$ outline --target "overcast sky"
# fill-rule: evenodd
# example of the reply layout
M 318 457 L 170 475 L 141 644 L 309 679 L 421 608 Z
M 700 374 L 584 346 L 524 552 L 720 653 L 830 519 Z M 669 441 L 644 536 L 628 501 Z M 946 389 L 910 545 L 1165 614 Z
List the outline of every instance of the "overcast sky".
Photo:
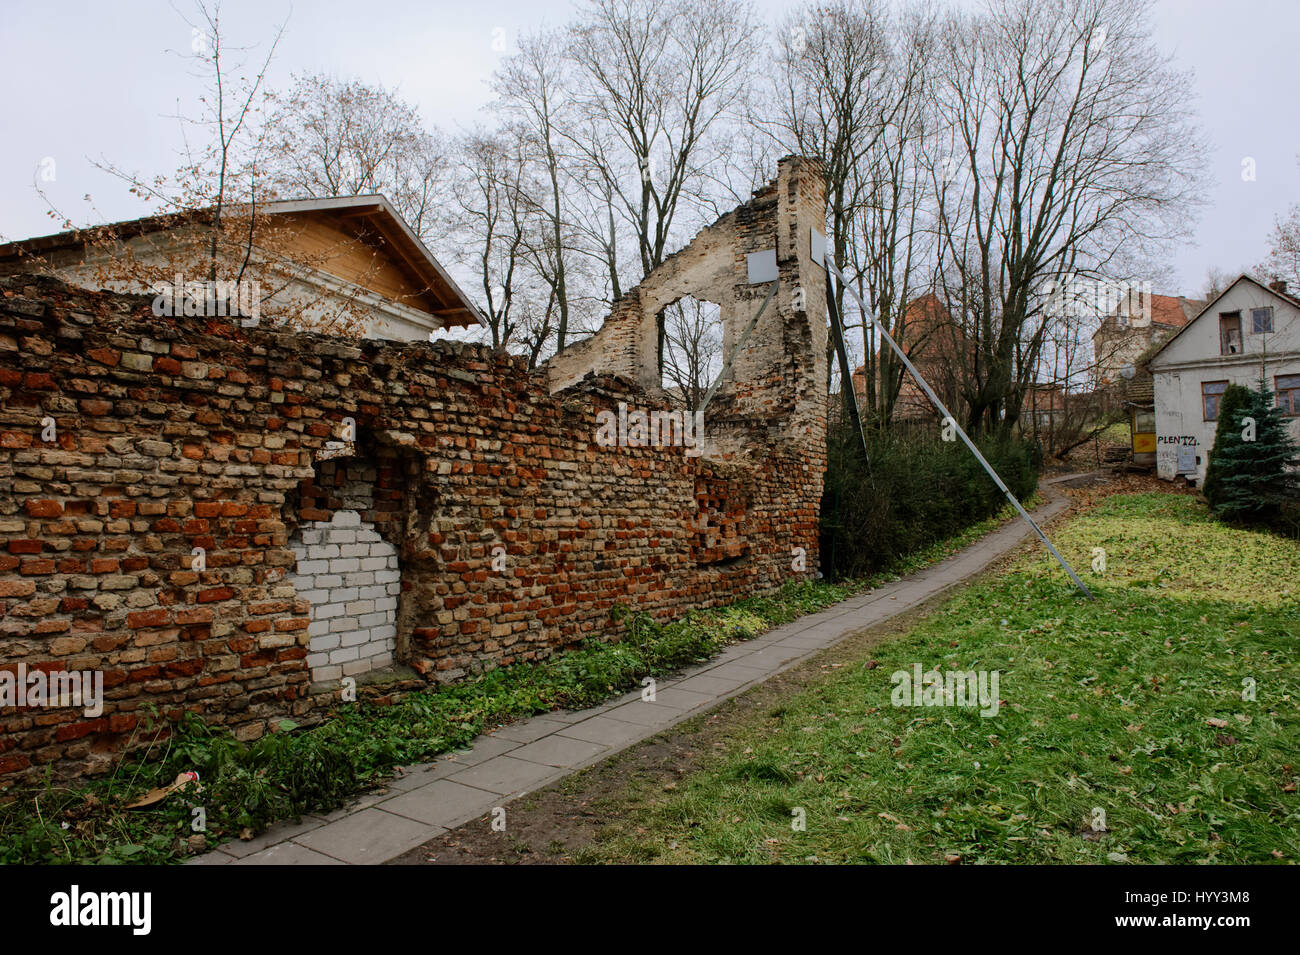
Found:
M 58 231 L 32 184 L 43 161 L 53 159 L 54 181 L 43 184 L 52 201 L 79 224 L 134 217 L 145 211 L 118 181 L 93 168 L 90 160 L 103 158 L 131 171 L 152 175 L 175 170 L 180 128 L 173 115 L 193 112 L 201 89 L 186 60 L 173 51 L 189 52 L 190 31 L 176 9 L 164 2 L 88 2 L 0 0 L 0 88 L 6 92 L 0 160 L 0 237 L 9 240 Z M 1156 292 L 1192 294 L 1200 290 L 1210 266 L 1233 272 L 1262 260 L 1274 218 L 1300 199 L 1300 125 L 1297 121 L 1296 43 L 1300 36 L 1300 3 L 1295 0 L 1161 0 L 1156 10 L 1155 40 L 1183 68 L 1193 69 L 1205 141 L 1184 144 L 1208 155 L 1214 185 L 1191 242 L 1170 263 L 1179 288 L 1156 288 Z M 233 42 L 266 42 L 285 17 L 289 25 L 273 66 L 270 85 L 283 88 L 292 72 L 321 71 L 397 88 L 430 122 L 449 130 L 473 124 L 490 96 L 486 83 L 499 57 L 493 38 L 503 39 L 508 53 L 518 32 L 568 19 L 569 0 L 427 0 L 420 2 L 333 0 L 226 0 L 223 6 L 224 30 Z M 774 23 L 793 5 L 779 0 L 759 0 L 756 7 Z M 1255 181 L 1242 181 L 1243 159 L 1254 159 Z M 188 0 L 177 0 L 177 8 L 189 13 Z M 97 215 L 81 200 L 89 193 Z

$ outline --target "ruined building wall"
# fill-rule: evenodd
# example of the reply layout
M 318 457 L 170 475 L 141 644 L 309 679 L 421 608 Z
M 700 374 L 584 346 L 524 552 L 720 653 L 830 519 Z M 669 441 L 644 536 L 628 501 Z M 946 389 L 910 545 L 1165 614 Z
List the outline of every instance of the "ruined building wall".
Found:
M 824 452 L 824 298 L 806 247 L 824 207 L 817 167 L 783 160 L 778 180 L 718 223 L 619 302 L 601 334 L 533 371 L 519 359 L 466 343 L 351 343 L 206 318 L 155 318 L 145 298 L 81 291 L 44 278 L 0 280 L 0 670 L 101 671 L 107 700 L 99 715 L 62 705 L 0 708 L 0 774 L 29 775 L 48 763 L 68 772 L 103 770 L 127 744 L 149 703 L 170 714 L 186 708 L 253 739 L 278 717 L 309 715 L 331 700 L 330 681 L 398 661 L 431 680 L 453 681 L 495 666 L 534 661 L 587 637 L 617 637 L 609 611 L 618 605 L 664 617 L 762 592 L 815 573 Z M 655 310 L 684 293 L 722 297 L 732 342 L 767 291 L 746 281 L 745 253 L 774 247 L 778 250 L 780 289 L 707 416 L 700 448 L 606 445 L 597 440 L 606 411 L 665 408 L 654 375 L 643 368 Z

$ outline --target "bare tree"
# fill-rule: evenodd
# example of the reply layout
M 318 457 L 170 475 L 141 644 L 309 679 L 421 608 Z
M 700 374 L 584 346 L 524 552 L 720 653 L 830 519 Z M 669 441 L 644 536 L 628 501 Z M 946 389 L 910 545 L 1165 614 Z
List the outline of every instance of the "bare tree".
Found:
M 1286 281 L 1292 290 L 1300 286 L 1300 205 L 1293 205 L 1285 216 L 1277 218 L 1269 238 L 1268 256 L 1256 269 L 1265 281 L 1276 279 Z
M 266 96 L 264 86 L 266 74 L 286 27 L 279 25 L 266 53 L 251 80 L 241 74 L 247 63 L 238 57 L 246 50 L 229 46 L 221 28 L 221 4 L 195 0 L 196 19 L 181 16 L 193 35 L 190 56 L 198 75 L 208 83 L 208 91 L 201 99 L 201 115 L 193 117 L 176 116 L 184 125 L 198 129 L 204 137 L 196 148 L 185 135 L 182 167 L 172 176 L 160 175 L 148 180 L 106 161 L 95 165 L 126 182 L 131 191 L 154 207 L 155 212 L 188 217 L 196 210 L 204 210 L 201 227 L 208 231 L 206 271 L 209 281 L 216 279 L 229 231 L 226 219 L 229 207 L 237 203 L 247 208 L 248 231 L 240 276 L 248 265 L 257 219 L 254 211 L 264 185 L 259 178 L 258 161 L 264 145 L 264 128 L 258 122 Z
M 218 247 L 221 235 L 222 219 L 227 201 L 227 189 L 235 147 L 241 131 L 256 111 L 268 68 L 284 31 L 284 24 L 279 27 L 262 63 L 251 82 L 241 79 L 242 89 L 231 90 L 229 72 L 223 59 L 223 38 L 220 27 L 220 3 L 210 6 L 200 0 L 196 5 L 203 22 L 202 28 L 190 23 L 193 30 L 206 30 L 206 37 L 211 46 L 211 78 L 216 101 L 208 104 L 210 111 L 208 122 L 215 135 L 211 149 L 215 154 L 215 195 L 212 202 L 212 234 L 210 242 L 209 280 L 216 280 L 218 261 Z M 256 202 L 254 189 L 250 188 L 250 202 Z M 235 72 L 242 68 L 242 64 L 235 64 Z
M 615 165 L 611 159 L 612 148 L 605 140 L 607 133 L 593 118 L 580 116 L 578 125 L 564 134 L 572 142 L 581 142 L 571 174 L 575 189 L 572 201 L 576 211 L 574 225 L 579 237 L 579 243 L 575 251 L 595 264 L 603 274 L 607 302 L 611 303 L 622 296 L 621 268 L 625 257 L 625 238 L 619 227 L 622 221 L 616 207 Z
M 1187 212 L 1196 199 L 1203 159 L 1185 144 L 1197 141 L 1185 108 L 1190 99 L 1187 77 L 1174 71 L 1149 40 L 1147 0 L 992 0 L 980 16 L 952 15 L 946 22 L 937 102 L 954 157 L 955 182 L 940 200 L 939 235 L 949 297 L 976 350 L 966 382 L 968 428 L 1004 432 L 1014 425 L 1045 341 L 1041 287 L 1071 273 L 1098 276 L 1114 270 L 1124 254 L 1156 248 L 1187 229 Z
M 556 314 L 555 330 L 556 350 L 563 350 L 569 333 L 570 309 L 568 261 L 576 240 L 568 205 L 568 194 L 572 192 L 569 157 L 563 152 L 564 141 L 560 130 L 573 124 L 573 85 L 561 35 L 544 31 L 520 38 L 518 53 L 506 59 L 495 75 L 493 85 L 498 97 L 498 109 L 520 127 L 518 135 L 530 144 L 529 159 L 538 168 L 535 178 L 543 188 L 542 193 L 531 196 L 532 214 L 538 218 L 537 240 L 529 249 L 534 267 L 546 286 Z
M 342 81 L 320 74 L 296 75 L 292 88 L 279 99 L 270 126 L 273 131 L 266 160 L 272 183 L 281 195 L 292 197 L 336 197 L 383 193 L 417 234 L 428 243 L 437 240 L 444 224 L 440 212 L 449 198 L 448 151 L 439 132 L 426 128 L 415 108 L 399 98 L 396 92 L 357 81 Z
M 1096 438 L 1114 424 L 1126 418 L 1122 384 L 1114 382 L 1103 383 L 1095 373 L 1099 365 L 1114 357 L 1120 342 L 1101 345 L 1100 354 L 1093 353 L 1089 332 L 1102 319 L 1096 297 L 1086 300 L 1061 295 L 1053 297 L 1052 302 L 1044 308 L 1044 344 L 1021 413 L 1021 431 L 1033 436 L 1047 454 L 1061 461 L 1076 448 Z
M 838 266 L 844 268 L 855 214 L 863 200 L 862 190 L 867 178 L 858 174 L 867 155 L 883 132 L 888 109 L 885 82 L 890 63 L 885 12 L 879 0 L 839 0 L 833 3 L 809 5 L 788 17 L 776 38 L 777 67 L 774 78 L 774 119 L 755 118 L 786 148 L 821 158 L 825 162 L 831 240 Z
M 1232 273 L 1216 266 L 1211 266 L 1207 270 L 1200 292 L 1200 297 L 1208 302 L 1222 293 L 1239 273 Z M 1278 274 L 1268 271 L 1269 265 L 1260 266 L 1261 274 Z M 1270 256 L 1269 263 L 1273 262 L 1274 257 Z M 1281 222 L 1276 228 L 1281 228 Z
M 540 313 L 527 301 L 536 290 L 528 290 L 528 232 L 532 205 L 528 196 L 532 186 L 527 177 L 526 143 L 507 132 L 477 130 L 462 137 L 458 144 L 454 189 L 460 240 L 456 253 L 460 261 L 475 272 L 482 294 L 491 343 L 494 349 L 506 348 L 520 329 L 521 320 L 549 326 L 550 306 Z
M 934 27 L 933 17 L 924 8 L 913 11 L 894 28 L 889 60 L 892 65 L 883 83 L 886 115 L 881 117 L 881 131 L 854 171 L 862 198 L 851 226 L 853 249 L 845 255 L 858 279 L 860 292 L 874 313 L 874 323 L 861 322 L 867 415 L 884 427 L 890 422 L 906 371 L 898 356 L 875 334 L 877 327 L 889 333 L 914 362 L 948 338 L 947 320 L 908 325 L 914 296 L 932 290 L 934 253 L 929 222 L 934 204 L 926 152 L 934 133 L 928 90 Z
M 709 206 L 710 172 L 723 166 L 731 143 L 724 127 L 742 97 L 750 72 L 756 28 L 749 7 L 739 0 L 700 3 L 687 0 L 587 0 L 571 29 L 570 54 L 581 80 L 577 103 L 585 121 L 569 136 L 576 155 L 599 172 L 611 201 L 611 211 L 632 227 L 643 276 L 659 265 L 678 240 L 684 204 L 696 212 Z M 659 317 L 659 356 L 662 363 L 665 332 L 663 313 Z
M 929 201 L 921 147 L 933 124 L 928 118 L 926 76 L 931 54 L 934 17 L 924 5 L 894 15 L 882 0 L 833 0 L 809 4 L 786 18 L 777 34 L 772 96 L 754 120 L 785 150 L 823 157 L 826 170 L 829 234 L 837 266 L 873 312 L 872 320 L 850 315 L 844 287 L 836 286 L 832 308 L 844 319 L 846 333 L 857 330 L 859 346 L 846 339 L 846 348 L 863 362 L 855 389 L 865 398 L 865 416 L 880 426 L 887 424 L 902 382 L 903 367 L 879 339 L 878 327 L 890 332 L 908 350 L 916 343 L 905 341 L 907 304 L 916 289 L 928 287 L 929 258 L 923 221 Z M 828 360 L 834 342 L 828 339 Z
M 96 165 L 125 182 L 131 192 L 143 200 L 152 215 L 132 223 L 92 225 L 79 230 L 82 244 L 59 260 L 43 263 L 52 270 L 74 272 L 95 280 L 98 286 L 138 292 L 173 286 L 178 275 L 188 287 L 201 275 L 214 288 L 184 296 L 193 304 L 195 294 L 214 296 L 218 284 L 228 290 L 256 283 L 259 311 L 296 325 L 343 335 L 359 334 L 369 313 L 359 285 L 351 296 L 343 292 L 324 294 L 303 279 L 328 262 L 334 249 L 307 250 L 297 241 L 296 228 L 267 213 L 267 202 L 275 195 L 265 172 L 268 149 L 265 78 L 285 28 L 280 24 L 262 56 L 249 63 L 247 47 L 232 46 L 224 35 L 219 5 L 199 1 L 194 18 L 183 18 L 193 37 L 188 57 L 207 89 L 193 115 L 177 114 L 182 130 L 181 165 L 174 173 L 145 178 L 104 159 Z M 378 254 L 372 254 L 370 268 L 378 268 Z

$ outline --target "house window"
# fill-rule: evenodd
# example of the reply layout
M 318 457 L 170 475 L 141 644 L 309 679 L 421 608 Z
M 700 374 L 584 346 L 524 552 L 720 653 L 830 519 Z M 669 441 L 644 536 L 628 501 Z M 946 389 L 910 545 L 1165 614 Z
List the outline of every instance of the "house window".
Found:
M 1289 375 L 1275 377 L 1275 389 L 1277 396 L 1277 406 L 1285 415 L 1300 415 L 1300 375 Z
M 1241 324 L 1240 311 L 1231 313 L 1221 313 L 1220 321 L 1221 354 L 1226 355 L 1242 353 Z
M 1204 421 L 1216 421 L 1218 416 L 1219 404 L 1222 394 L 1227 390 L 1228 381 L 1217 381 L 1213 382 L 1203 382 L 1202 388 Z
M 1252 331 L 1253 334 L 1273 333 L 1273 311 L 1272 307 L 1264 307 L 1262 308 L 1251 309 Z
M 1147 434 L 1156 432 L 1154 411 L 1134 411 L 1132 429 L 1134 433 L 1141 434 Z

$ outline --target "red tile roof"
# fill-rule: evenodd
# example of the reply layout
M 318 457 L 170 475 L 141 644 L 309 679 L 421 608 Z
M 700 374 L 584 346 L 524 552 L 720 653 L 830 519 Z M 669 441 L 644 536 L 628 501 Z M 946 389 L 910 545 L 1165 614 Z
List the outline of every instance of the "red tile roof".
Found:
M 1151 318 L 1154 323 L 1180 328 L 1186 325 L 1199 311 L 1205 305 L 1204 301 L 1178 296 L 1151 294 L 1150 299 Z

